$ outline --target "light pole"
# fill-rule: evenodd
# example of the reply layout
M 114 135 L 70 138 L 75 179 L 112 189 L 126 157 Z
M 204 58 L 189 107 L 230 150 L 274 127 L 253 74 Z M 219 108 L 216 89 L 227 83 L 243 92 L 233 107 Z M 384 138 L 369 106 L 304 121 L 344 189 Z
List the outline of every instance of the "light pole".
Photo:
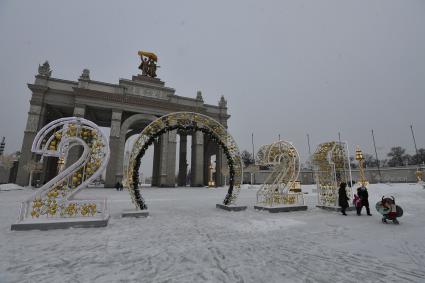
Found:
M 252 157 L 255 161 L 255 156 L 254 153 L 255 155 L 254 146 L 254 135 L 252 132 Z
M 418 165 L 419 163 L 419 156 L 416 142 L 414 133 L 413 129 L 413 125 L 411 123 L 410 127 L 411 131 L 414 144 L 416 155 L 418 160 L 417 161 Z
M 373 128 L 371 131 L 372 133 L 373 142 L 375 154 L 377 162 L 378 173 L 380 178 L 379 182 L 382 178 L 380 168 L 380 163 L 377 152 L 376 147 L 375 139 L 374 134 Z
M 310 139 L 309 134 L 307 134 L 307 141 L 308 145 L 309 159 L 311 158 L 311 154 Z M 309 169 L 312 169 L 312 165 L 310 162 L 310 166 L 311 168 Z

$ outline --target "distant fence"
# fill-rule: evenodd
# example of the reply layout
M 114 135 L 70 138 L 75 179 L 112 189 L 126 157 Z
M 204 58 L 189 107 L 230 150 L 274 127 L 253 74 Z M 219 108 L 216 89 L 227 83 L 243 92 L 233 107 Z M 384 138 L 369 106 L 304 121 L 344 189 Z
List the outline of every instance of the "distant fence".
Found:
M 378 168 L 366 168 L 365 173 L 366 179 L 371 183 L 388 183 L 386 182 L 397 183 L 404 182 L 408 183 L 417 181 L 415 173 L 419 167 L 425 175 L 425 166 L 390 167 L 379 168 L 381 169 L 379 171 Z M 265 181 L 267 177 L 272 171 L 265 170 L 261 170 L 253 173 L 248 172 L 244 172 L 243 179 L 243 183 L 251 183 L 251 179 L 254 184 L 261 184 Z M 303 184 L 314 184 L 314 174 L 312 170 L 308 170 L 302 169 L 299 175 L 299 180 Z M 352 169 L 351 172 L 353 181 L 356 182 L 359 178 L 359 169 Z

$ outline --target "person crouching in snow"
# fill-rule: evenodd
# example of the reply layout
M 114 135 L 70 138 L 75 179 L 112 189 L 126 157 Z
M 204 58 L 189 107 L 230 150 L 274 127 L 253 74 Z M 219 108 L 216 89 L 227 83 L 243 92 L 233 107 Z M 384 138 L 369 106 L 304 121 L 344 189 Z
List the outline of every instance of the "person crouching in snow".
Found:
M 399 224 L 399 222 L 397 219 L 397 206 L 396 206 L 394 197 L 390 198 L 384 198 L 383 196 L 382 201 L 382 206 L 384 207 L 383 214 L 382 222 L 385 223 L 387 223 L 387 219 L 390 220 L 392 220 L 394 224 Z
M 361 201 L 361 205 L 360 206 L 356 206 L 357 214 L 359 216 L 361 215 L 361 211 L 363 206 L 367 207 L 366 208 L 367 215 L 369 216 L 373 215 L 370 212 L 368 197 L 368 192 L 365 186 L 363 185 L 357 189 L 357 194 Z
M 345 211 L 349 206 L 348 201 L 349 199 L 346 192 L 346 188 L 347 184 L 343 182 L 340 185 L 338 193 L 339 197 L 339 206 L 341 207 L 341 211 L 342 215 L 347 215 Z

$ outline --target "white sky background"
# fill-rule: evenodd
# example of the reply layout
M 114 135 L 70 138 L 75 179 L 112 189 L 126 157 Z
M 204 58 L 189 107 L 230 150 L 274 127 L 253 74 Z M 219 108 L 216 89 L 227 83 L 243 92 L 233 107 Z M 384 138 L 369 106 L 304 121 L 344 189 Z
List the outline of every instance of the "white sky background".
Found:
M 373 153 L 371 129 L 375 130 L 380 157 L 384 158 L 390 147 L 401 144 L 413 155 L 414 149 L 409 125 L 413 123 L 418 147 L 425 147 L 425 1 L 374 1 L 370 0 L 346 1 L 341 0 L 327 1 L 127 1 L 0 1 L 0 136 L 6 136 L 6 152 L 20 150 L 29 107 L 30 91 L 25 84 L 33 82 L 39 64 L 48 59 L 53 70 L 53 77 L 76 80 L 84 68 L 90 68 L 92 79 L 117 84 L 119 78 L 129 78 L 138 72 L 138 50 L 154 51 L 159 57 L 159 77 L 179 95 L 195 97 L 197 90 L 202 90 L 205 103 L 216 104 L 222 94 L 227 99 L 230 114 L 229 129 L 241 149 L 252 150 L 250 133 L 254 132 L 256 150 L 261 145 L 276 140 L 279 133 L 282 138 L 293 142 L 300 152 L 304 161 L 307 156 L 306 134 L 310 133 L 312 150 L 321 142 L 337 139 L 339 130 L 343 140 L 349 140 L 351 151 L 357 143 L 368 153 Z

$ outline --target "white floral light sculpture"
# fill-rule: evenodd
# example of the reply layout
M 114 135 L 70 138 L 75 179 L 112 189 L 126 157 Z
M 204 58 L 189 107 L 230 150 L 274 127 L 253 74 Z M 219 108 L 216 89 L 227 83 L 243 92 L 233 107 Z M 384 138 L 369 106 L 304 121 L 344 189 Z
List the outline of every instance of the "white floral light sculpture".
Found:
M 349 183 L 350 179 L 350 172 L 348 154 L 346 143 L 340 142 L 332 141 L 320 144 L 313 155 L 312 159 L 314 168 L 315 179 L 318 191 L 318 206 L 323 207 L 338 207 L 338 189 L 341 182 Z M 350 199 L 352 195 L 351 188 L 347 186 L 347 195 Z
M 299 154 L 295 147 L 291 143 L 281 140 L 271 144 L 260 147 L 256 157 L 256 163 L 259 165 L 272 167 L 272 171 L 258 191 L 257 194 L 257 204 L 260 204 L 268 206 L 279 205 L 305 205 L 303 194 L 290 192 L 290 188 L 293 188 L 295 182 L 297 181 L 300 169 Z
M 70 222 L 70 218 L 80 220 L 109 218 L 106 208 L 106 200 L 76 200 L 71 198 L 99 176 L 106 167 L 109 159 L 109 150 L 108 141 L 97 125 L 87 119 L 73 117 L 59 119 L 51 122 L 42 128 L 37 134 L 33 142 L 32 151 L 42 156 L 41 161 L 46 157 L 58 157 L 58 174 L 39 189 L 29 199 L 22 203 L 18 222 L 16 225 L 28 223 L 60 223 L 61 221 Z M 81 156 L 72 164 L 65 168 L 68 160 L 70 149 L 76 146 L 83 147 Z

